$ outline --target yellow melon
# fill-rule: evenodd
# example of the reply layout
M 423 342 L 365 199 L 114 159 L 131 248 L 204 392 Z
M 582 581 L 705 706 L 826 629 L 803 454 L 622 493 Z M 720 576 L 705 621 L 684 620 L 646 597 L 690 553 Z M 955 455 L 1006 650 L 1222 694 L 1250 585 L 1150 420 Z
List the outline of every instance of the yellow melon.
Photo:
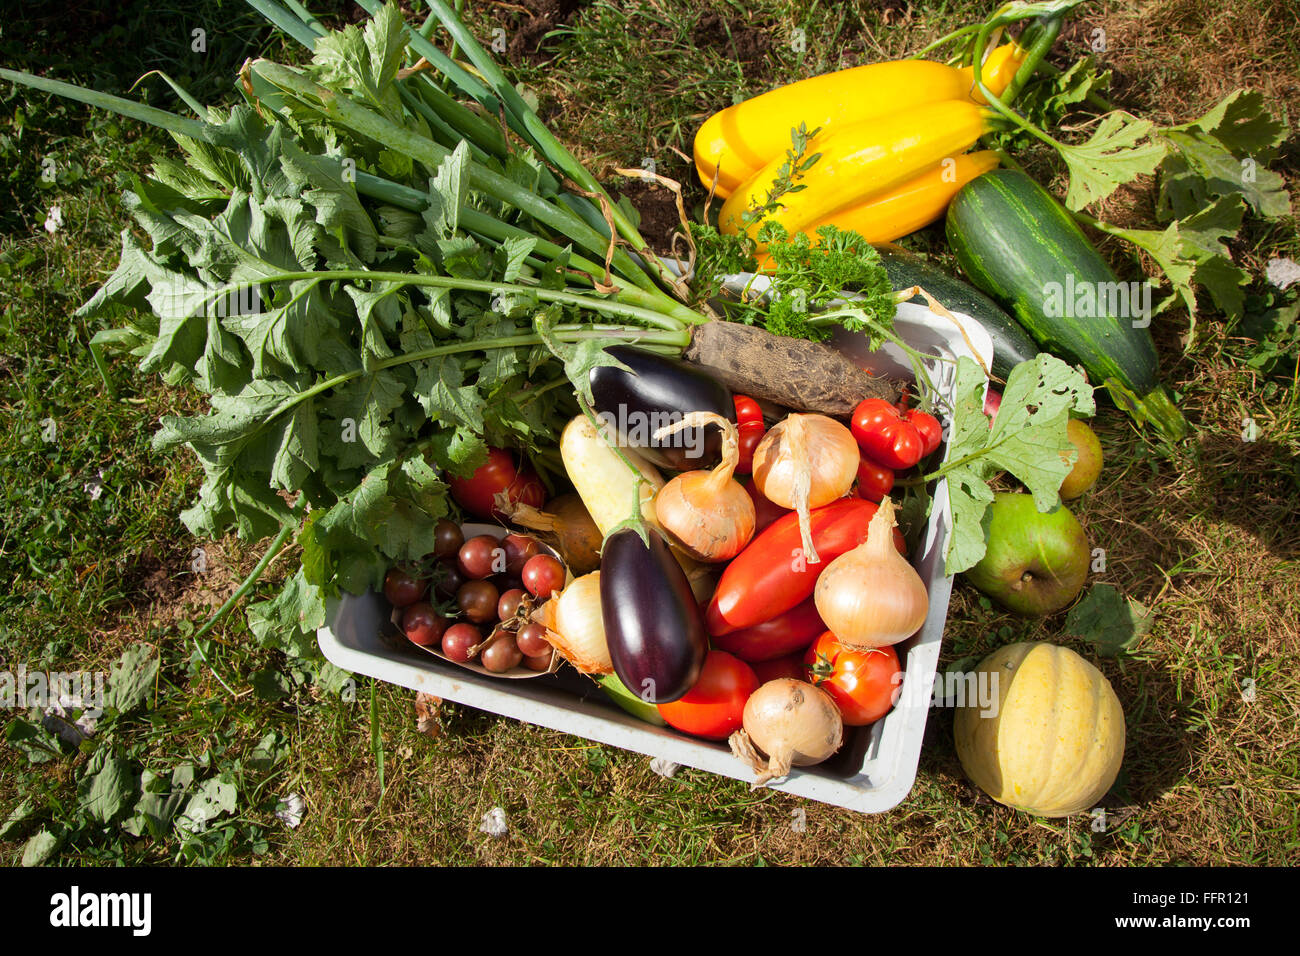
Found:
M 991 704 L 983 710 L 977 701 L 967 701 L 955 714 L 956 751 L 968 777 L 997 802 L 1041 816 L 1059 817 L 1089 809 L 1112 787 L 1122 762 L 1125 743 L 1125 720 L 1119 701 L 1104 674 L 1073 651 L 1046 643 L 1022 643 L 1003 647 L 984 659 L 977 668 L 977 680 L 990 682 L 988 692 L 978 694 Z

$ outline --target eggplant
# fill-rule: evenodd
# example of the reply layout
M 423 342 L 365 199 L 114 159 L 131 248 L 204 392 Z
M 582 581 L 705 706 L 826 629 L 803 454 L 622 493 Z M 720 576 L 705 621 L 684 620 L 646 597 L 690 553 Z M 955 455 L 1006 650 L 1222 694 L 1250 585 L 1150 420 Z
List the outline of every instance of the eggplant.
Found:
M 686 576 L 663 537 L 654 528 L 646 528 L 649 547 L 635 529 L 623 527 L 605 539 L 601 554 L 600 601 L 606 638 L 614 670 L 622 684 L 647 703 L 669 703 L 688 693 L 699 677 L 708 648 L 706 621 Z
M 731 391 L 727 386 L 677 360 L 627 346 L 610 346 L 604 350 L 628 367 L 631 372 L 609 364 L 592 368 L 589 379 L 596 416 L 614 426 L 620 442 L 637 450 L 642 457 L 657 467 L 678 471 L 694 470 L 711 466 L 720 458 L 722 432 L 716 425 L 687 429 L 657 442 L 651 437 L 658 428 L 678 421 L 689 412 L 702 411 L 715 413 L 735 423 L 735 410 Z

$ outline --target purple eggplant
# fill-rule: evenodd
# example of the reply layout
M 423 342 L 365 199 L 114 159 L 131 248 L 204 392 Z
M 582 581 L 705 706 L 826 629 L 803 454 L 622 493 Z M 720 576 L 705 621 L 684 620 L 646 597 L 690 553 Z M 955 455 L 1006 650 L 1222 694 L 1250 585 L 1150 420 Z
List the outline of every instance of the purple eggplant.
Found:
M 697 411 L 713 412 L 735 423 L 734 401 L 727 386 L 679 361 L 626 346 L 610 346 L 605 350 L 633 371 L 608 365 L 592 368 L 589 378 L 595 414 L 614 428 L 620 440 L 657 467 L 680 471 L 704 468 L 716 463 L 721 453 L 721 431 L 716 425 L 687 429 L 657 442 L 651 437 L 658 428 L 681 420 L 684 414 Z
M 614 671 L 625 686 L 648 703 L 667 703 L 682 697 L 699 678 L 708 647 L 708 635 L 705 620 L 686 576 L 663 537 L 653 528 L 647 529 L 649 548 L 635 530 L 623 527 L 606 538 L 601 551 L 600 592 L 603 623 Z

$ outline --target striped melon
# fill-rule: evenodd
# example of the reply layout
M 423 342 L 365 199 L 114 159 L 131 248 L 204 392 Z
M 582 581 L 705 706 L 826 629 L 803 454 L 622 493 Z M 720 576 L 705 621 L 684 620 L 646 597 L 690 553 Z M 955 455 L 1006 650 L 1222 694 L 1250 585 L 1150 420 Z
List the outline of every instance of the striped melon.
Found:
M 1122 708 L 1106 677 L 1072 650 L 1044 643 L 1020 643 L 1001 648 L 983 660 L 976 670 L 979 687 L 989 686 L 989 692 L 979 694 L 991 703 L 982 709 L 978 701 L 966 701 L 955 714 L 956 751 L 964 769 L 972 781 L 999 803 L 1044 817 L 1061 817 L 1092 808 L 1116 780 L 1124 753 L 1125 723 Z

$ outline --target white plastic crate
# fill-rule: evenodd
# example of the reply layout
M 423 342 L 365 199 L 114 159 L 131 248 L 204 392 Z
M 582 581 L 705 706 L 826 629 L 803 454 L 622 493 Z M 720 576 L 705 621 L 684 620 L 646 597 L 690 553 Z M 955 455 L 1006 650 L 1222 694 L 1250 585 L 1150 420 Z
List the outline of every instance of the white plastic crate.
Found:
M 711 742 L 641 722 L 616 706 L 598 686 L 566 665 L 554 674 L 523 680 L 501 680 L 445 662 L 406 642 L 391 626 L 388 603 L 372 592 L 359 596 L 346 595 L 329 604 L 327 625 L 317 632 L 323 655 L 340 668 L 495 713 L 740 780 L 753 781 L 754 771 L 731 754 L 725 742 Z M 929 591 L 929 613 L 921 631 L 897 647 L 905 675 L 898 703 L 888 715 L 868 728 L 848 728 L 840 751 L 825 763 L 795 770 L 774 789 L 863 812 L 883 812 L 902 802 L 914 783 L 953 581 L 943 573 L 943 554 L 950 524 L 946 480 L 938 481 L 931 516 L 911 558 Z M 957 313 L 967 335 L 921 306 L 905 303 L 898 308 L 895 325 L 900 337 L 916 350 L 953 359 L 977 349 L 986 368 L 993 358 L 988 334 L 976 323 Z M 833 343 L 870 371 L 909 378 L 912 370 L 900 351 L 890 346 L 878 353 L 867 353 L 863 338 L 842 332 Z M 936 387 L 949 399 L 954 384 L 952 363 L 927 363 Z

